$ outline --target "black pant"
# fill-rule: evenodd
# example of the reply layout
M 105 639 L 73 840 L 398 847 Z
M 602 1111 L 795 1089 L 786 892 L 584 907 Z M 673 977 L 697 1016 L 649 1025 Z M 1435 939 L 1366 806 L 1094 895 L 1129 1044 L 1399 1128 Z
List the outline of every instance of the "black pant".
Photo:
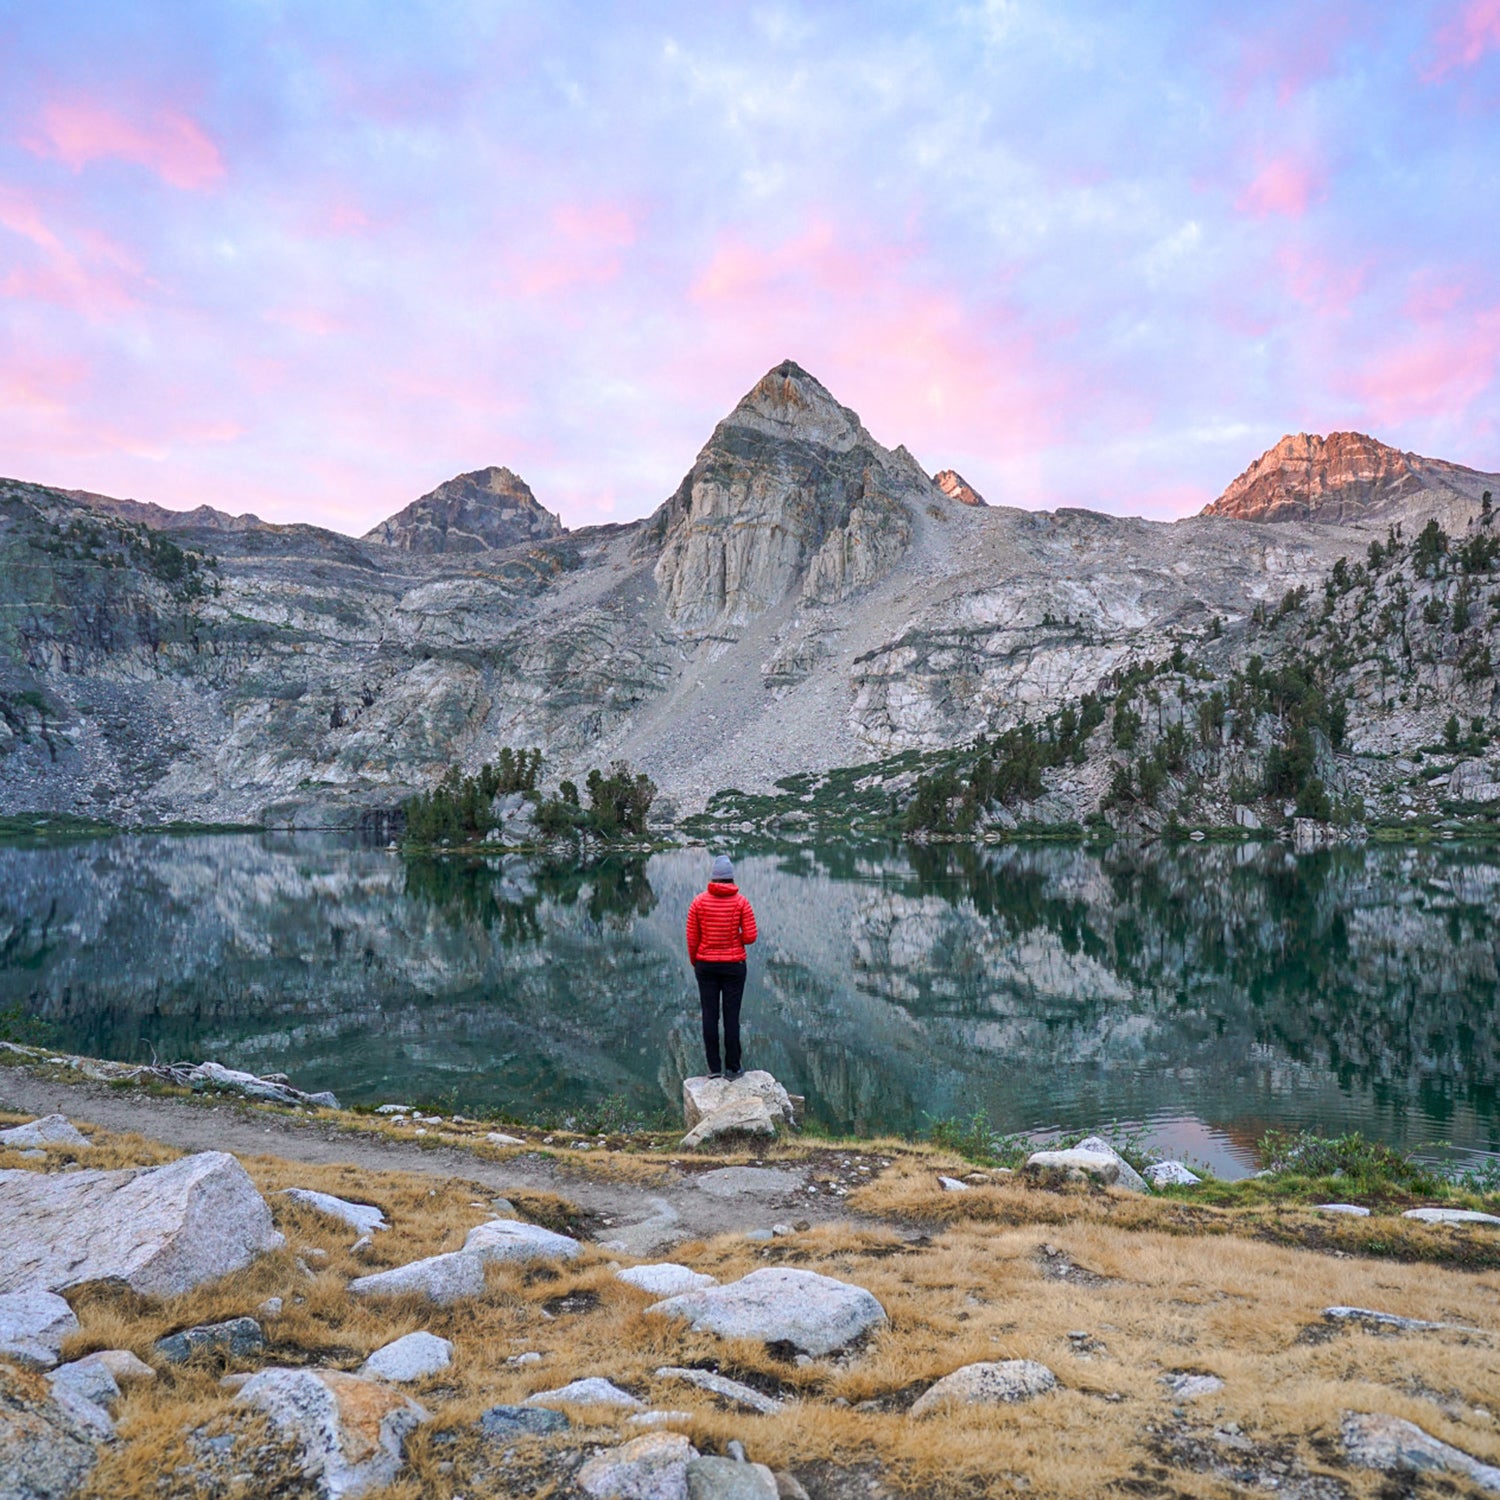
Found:
M 701 961 L 694 966 L 699 989 L 704 1045 L 710 1074 L 720 1072 L 719 1019 L 722 1004 L 725 1060 L 729 1072 L 738 1072 L 741 1065 L 739 1018 L 747 971 L 746 962 L 730 963 Z

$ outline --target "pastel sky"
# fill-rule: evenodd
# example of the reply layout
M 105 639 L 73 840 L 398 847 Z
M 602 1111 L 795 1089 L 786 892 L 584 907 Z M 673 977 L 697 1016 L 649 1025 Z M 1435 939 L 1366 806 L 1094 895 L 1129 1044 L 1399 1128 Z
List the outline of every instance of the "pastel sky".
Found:
M 1356 428 L 1415 451 L 1500 470 L 1500 1 L 998 0 L 943 4 L 896 0 L 450 0 L 388 4 L 347 0 L 0 0 L 0 474 L 188 507 L 199 503 L 359 532 L 459 470 L 508 464 L 571 526 L 643 516 L 671 492 L 717 421 L 770 365 L 791 356 L 813 372 L 887 444 L 905 443 L 929 471 L 955 466 L 993 502 L 1175 517 L 1199 508 L 1283 432 Z

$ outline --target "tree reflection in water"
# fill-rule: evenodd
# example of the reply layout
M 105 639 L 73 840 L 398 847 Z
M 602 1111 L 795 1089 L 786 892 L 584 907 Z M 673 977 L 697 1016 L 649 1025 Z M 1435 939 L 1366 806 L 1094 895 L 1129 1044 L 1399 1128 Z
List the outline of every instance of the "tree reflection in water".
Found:
M 1493 1023 L 1500 966 L 1500 855 L 1476 845 L 1371 846 L 1296 858 L 1283 846 L 892 845 L 735 848 L 737 869 L 762 921 L 745 1009 L 752 1058 L 801 1086 L 813 1116 L 832 1126 L 905 1130 L 982 1105 L 1003 1129 L 1187 1116 L 1250 1136 L 1268 1124 L 1361 1130 L 1396 1143 L 1442 1136 L 1488 1148 L 1499 1132 L 1500 1035 Z M 17 1005 L 50 1024 L 57 1045 L 122 1058 L 211 1056 L 360 1099 L 453 1096 L 459 1109 L 586 1106 L 624 1095 L 649 1111 L 673 1105 L 683 1074 L 699 1067 L 695 993 L 683 950 L 682 916 L 708 873 L 704 850 L 542 862 L 506 855 L 409 859 L 331 836 L 271 834 L 251 837 L 117 838 L 82 846 L 0 849 L 0 1011 Z

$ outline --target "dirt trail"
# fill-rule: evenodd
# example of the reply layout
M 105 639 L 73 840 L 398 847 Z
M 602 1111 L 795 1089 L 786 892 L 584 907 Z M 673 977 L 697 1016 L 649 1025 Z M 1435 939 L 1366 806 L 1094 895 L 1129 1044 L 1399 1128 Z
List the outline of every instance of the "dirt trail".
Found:
M 246 1156 L 267 1155 L 319 1165 L 342 1165 L 463 1178 L 501 1195 L 515 1191 L 546 1191 L 564 1197 L 588 1213 L 612 1221 L 596 1238 L 636 1255 L 653 1254 L 683 1240 L 727 1232 L 768 1228 L 782 1219 L 828 1222 L 855 1218 L 827 1189 L 808 1191 L 810 1173 L 802 1166 L 736 1167 L 692 1173 L 670 1169 L 666 1180 L 646 1185 L 602 1180 L 533 1153 L 503 1162 L 487 1161 L 459 1147 L 417 1145 L 376 1134 L 349 1133 L 320 1120 L 269 1114 L 236 1101 L 169 1098 L 113 1089 L 91 1082 L 58 1082 L 38 1078 L 15 1066 L 0 1069 L 0 1108 L 37 1115 L 63 1113 L 79 1125 L 135 1132 L 187 1151 L 220 1150 Z

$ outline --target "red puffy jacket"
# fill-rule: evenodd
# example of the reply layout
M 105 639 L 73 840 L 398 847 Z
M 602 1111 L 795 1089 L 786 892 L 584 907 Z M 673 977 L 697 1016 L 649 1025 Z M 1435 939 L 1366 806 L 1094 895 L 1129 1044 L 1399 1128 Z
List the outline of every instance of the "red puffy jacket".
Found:
M 745 947 L 756 942 L 757 931 L 754 913 L 750 903 L 732 882 L 710 882 L 706 891 L 695 897 L 689 908 L 686 925 L 686 941 L 690 961 L 734 963 L 746 961 Z

